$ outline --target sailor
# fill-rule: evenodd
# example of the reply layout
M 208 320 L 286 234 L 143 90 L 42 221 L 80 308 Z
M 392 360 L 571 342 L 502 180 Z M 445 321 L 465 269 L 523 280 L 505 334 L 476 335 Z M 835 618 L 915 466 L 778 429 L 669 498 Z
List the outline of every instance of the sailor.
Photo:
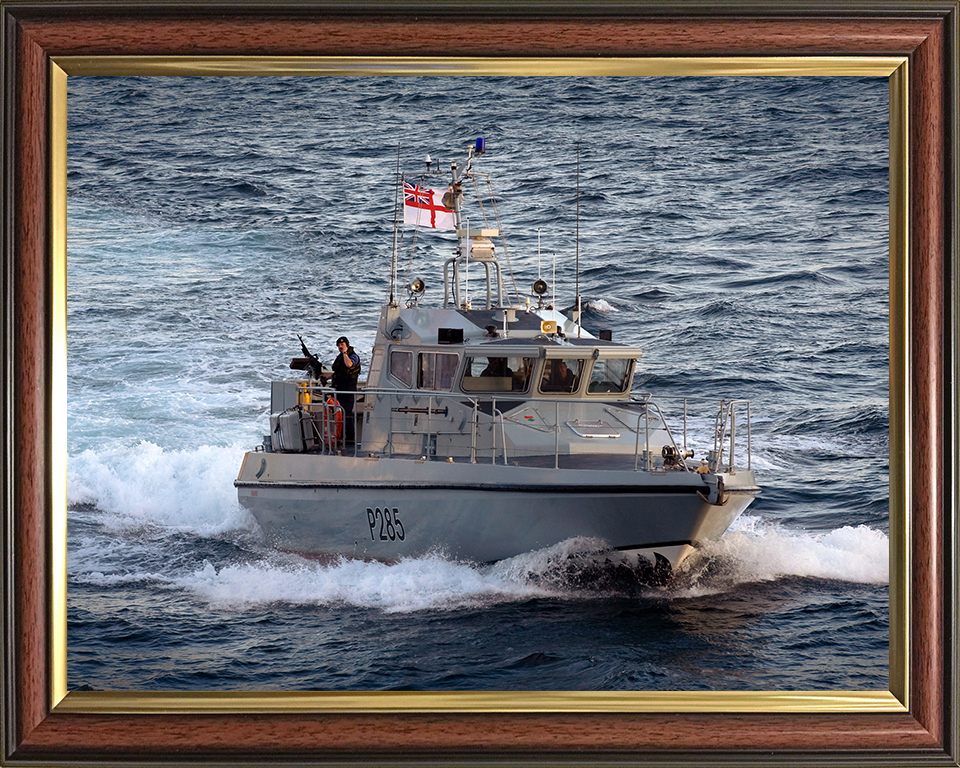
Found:
M 346 337 L 342 336 L 336 341 L 338 354 L 332 364 L 332 384 L 336 392 L 336 396 L 344 412 L 344 420 L 346 424 L 346 442 L 353 442 L 355 438 L 354 421 L 354 405 L 358 379 L 361 369 L 360 359 Z
M 481 377 L 512 377 L 513 371 L 507 366 L 507 358 L 503 357 L 489 357 L 488 364 L 484 370 L 480 374 Z
M 562 359 L 557 359 L 554 363 L 549 374 L 544 376 L 541 385 L 541 391 L 572 392 L 574 387 L 576 376 L 573 371 L 569 369 L 566 361 Z

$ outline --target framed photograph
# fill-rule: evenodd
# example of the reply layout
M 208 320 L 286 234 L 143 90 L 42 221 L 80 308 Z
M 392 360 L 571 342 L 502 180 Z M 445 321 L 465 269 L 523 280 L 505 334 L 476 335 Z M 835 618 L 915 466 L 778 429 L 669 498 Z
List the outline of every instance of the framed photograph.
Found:
M 629 691 L 888 690 L 889 75 L 793 76 L 781 60 L 774 76 L 647 76 L 664 65 L 649 63 L 634 76 L 391 76 L 341 77 L 70 77 L 68 84 L 68 689 L 72 691 L 163 690 Z M 531 315 L 574 305 L 579 288 L 585 321 L 581 346 L 606 327 L 619 372 L 626 354 L 641 355 L 638 369 L 619 382 L 578 374 L 605 391 L 630 377 L 634 403 L 652 390 L 683 451 L 706 456 L 722 398 L 740 399 L 730 433 L 737 472 L 724 478 L 732 530 L 691 554 L 674 544 L 657 551 L 674 573 L 668 584 L 647 559 L 615 547 L 636 544 L 650 523 L 632 519 L 625 532 L 597 530 L 604 513 L 576 499 L 560 520 L 555 489 L 539 489 L 550 525 L 534 539 L 458 534 L 455 521 L 503 517 L 507 528 L 536 513 L 528 488 L 511 488 L 525 464 L 538 464 L 560 438 L 543 421 L 572 400 L 545 373 L 539 395 L 522 380 L 527 362 L 510 360 L 521 398 L 495 389 L 501 412 L 518 407 L 495 446 L 482 431 L 453 442 L 463 395 L 440 394 L 427 366 L 440 353 L 449 387 L 465 344 L 552 344 Z M 474 136 L 433 137 L 430 125 L 469 125 L 488 134 L 470 162 L 497 206 L 496 253 L 517 322 L 455 344 L 390 347 L 389 359 L 416 389 L 373 399 L 389 383 L 373 372 L 382 310 L 392 288 L 402 323 L 430 311 L 438 328 L 461 320 L 463 308 L 442 310 L 444 268 L 455 246 L 452 231 L 399 223 L 393 267 L 396 137 L 408 184 L 435 184 L 447 176 L 425 171 L 423 157 L 450 151 L 464 165 Z M 345 332 L 357 352 L 372 405 L 359 445 L 289 446 L 266 409 L 272 381 L 289 381 L 300 335 L 322 356 Z M 354 446 L 380 488 L 370 506 L 340 497 L 317 505 L 346 512 L 322 537 L 312 525 L 289 540 L 271 540 L 269 487 L 233 486 L 245 457 L 253 472 L 308 455 L 332 477 L 355 468 Z M 610 393 L 588 391 L 575 401 L 584 425 L 594 416 L 612 438 L 574 437 L 578 457 L 596 449 L 608 473 L 619 459 L 634 482 L 644 442 Z M 442 471 L 458 499 L 439 514 L 411 488 L 391 494 L 392 462 L 408 473 Z M 478 471 L 500 482 L 469 515 L 463 475 Z M 484 273 L 464 263 L 462 289 L 485 305 Z M 651 482 L 683 471 L 655 448 Z M 432 425 L 416 409 L 406 424 L 394 408 L 422 409 L 423 391 L 433 391 Z M 351 531 L 343 561 L 323 557 L 340 530 Z M 483 214 L 470 184 L 464 186 L 461 220 Z M 379 451 L 378 424 L 389 421 L 403 434 Z M 650 499 L 617 500 L 616 525 Z M 765 489 L 759 500 L 747 489 L 752 466 Z M 549 483 L 575 476 L 566 456 Z M 357 561 L 357 524 L 372 559 Z M 569 387 L 588 359 L 569 358 Z M 268 522 L 258 530 L 238 495 Z M 532 288 L 538 279 L 551 288 L 542 302 Z M 874 617 L 850 628 L 850 611 Z M 687 471 L 708 459 L 689 456 Z M 570 141 L 570 125 L 587 141 Z
M 466 18 L 475 33 L 466 48 L 444 44 L 445 34 L 424 39 L 417 17 L 423 8 L 397 6 L 386 12 L 373 6 L 291 7 L 287 16 L 239 5 L 233 15 L 209 15 L 200 7 L 190 11 L 98 8 L 97 14 L 49 6 L 3 6 L 4 51 L 5 221 L 4 258 L 6 281 L 4 332 L 10 459 L 5 466 L 11 490 L 5 498 L 5 680 L 4 758 L 25 763 L 89 759 L 118 763 L 147 759 L 171 763 L 200 759 L 227 764 L 248 761 L 320 762 L 324 761 L 395 762 L 426 759 L 470 763 L 505 757 L 517 761 L 562 761 L 572 754 L 647 763 L 667 758 L 679 762 L 749 761 L 760 750 L 786 765 L 805 759 L 835 759 L 870 764 L 924 751 L 932 758 L 956 761 L 956 714 L 947 704 L 957 691 L 954 630 L 956 522 L 954 476 L 944 468 L 956 465 L 953 404 L 955 311 L 952 276 L 956 270 L 955 213 L 956 156 L 954 72 L 935 53 L 956 45 L 948 30 L 956 19 L 956 5 L 947 3 L 908 17 L 907 10 L 876 15 L 824 8 L 817 10 L 728 9 L 707 16 L 666 7 L 639 6 L 633 11 L 599 6 L 588 15 L 573 15 L 562 5 L 531 12 L 487 12 L 439 5 L 432 8 L 437 31 L 460 29 Z M 118 605 L 91 601 L 71 613 L 79 653 L 71 656 L 67 622 L 67 506 L 66 423 L 72 418 L 71 434 L 82 436 L 96 417 L 97 396 L 134 397 L 150 406 L 172 391 L 177 374 L 168 375 L 178 356 L 155 359 L 154 388 L 146 393 L 143 370 L 151 365 L 150 355 L 136 352 L 176 341 L 155 326 L 157 318 L 174 326 L 183 322 L 187 295 L 211 297 L 199 332 L 209 337 L 180 351 L 185 355 L 206 355 L 220 368 L 189 395 L 221 400 L 218 384 L 231 387 L 236 380 L 240 344 L 230 346 L 232 362 L 214 361 L 217 335 L 230 318 L 223 305 L 250 311 L 221 290 L 202 257 L 205 248 L 239 254 L 236 269 L 245 269 L 243 253 L 270 254 L 269 236 L 284 228 L 301 230 L 304 251 L 336 263 L 337 253 L 323 253 L 351 228 L 321 233 L 322 219 L 309 215 L 292 225 L 271 195 L 289 208 L 291 185 L 264 177 L 259 185 L 220 173 L 217 190 L 205 196 L 201 173 L 181 201 L 181 215 L 158 220 L 159 203 L 149 199 L 154 190 L 136 181 L 136 159 L 110 173 L 112 186 L 84 170 L 111 162 L 77 130 L 74 147 L 84 159 L 71 164 L 67 133 L 68 119 L 110 122 L 100 139 L 125 141 L 122 123 L 126 114 L 138 115 L 135 107 L 92 118 L 79 107 L 102 108 L 106 101 L 96 87 L 69 91 L 70 77 L 109 76 L 98 87 L 123 86 L 125 94 L 110 93 L 111 105 L 153 100 L 152 127 L 169 131 L 176 147 L 168 166 L 190 177 L 191 158 L 210 150 L 189 147 L 194 136 L 175 117 L 165 121 L 162 92 L 198 95 L 178 101 L 184 111 L 203 109 L 211 80 L 182 79 L 182 75 L 274 76 L 249 80 L 251 94 L 229 88 L 236 101 L 208 124 L 252 125 L 240 101 L 248 96 L 257 109 L 264 96 L 288 106 L 295 87 L 304 102 L 338 103 L 328 84 L 341 82 L 351 95 L 338 101 L 346 114 L 354 103 L 378 104 L 395 98 L 394 120 L 404 113 L 403 98 L 426 98 L 393 85 L 391 94 L 372 92 L 399 77 L 406 83 L 421 83 L 437 101 L 447 98 L 454 78 L 470 77 L 471 88 L 483 83 L 491 104 L 505 111 L 495 122 L 507 137 L 514 131 L 508 115 L 511 92 L 524 90 L 523 78 L 539 77 L 549 86 L 542 105 L 520 97 L 525 107 L 560 108 L 565 82 L 581 90 L 571 100 L 596 98 L 605 89 L 595 83 L 619 84 L 610 97 L 619 105 L 611 113 L 656 102 L 655 80 L 710 74 L 711 87 L 734 86 L 747 78 L 788 84 L 803 76 L 803 84 L 859 83 L 872 112 L 873 151 L 845 159 L 851 164 L 836 177 L 845 197 L 837 202 L 838 220 L 816 223 L 836 233 L 855 226 L 865 242 L 870 219 L 890 241 L 872 239 L 860 258 L 826 260 L 791 272 L 771 267 L 759 280 L 827 291 L 821 285 L 853 270 L 868 284 L 883 283 L 868 304 L 882 308 L 887 297 L 889 321 L 889 487 L 883 487 L 884 472 L 866 468 L 872 455 L 856 457 L 841 453 L 847 467 L 868 477 L 870 489 L 857 497 L 874 499 L 879 512 L 889 496 L 889 540 L 878 539 L 869 524 L 842 534 L 850 539 L 840 549 L 844 562 L 824 578 L 842 578 L 853 557 L 877 571 L 889 568 L 889 620 L 881 602 L 875 621 L 889 626 L 889 662 L 885 671 L 874 648 L 865 667 L 856 653 L 846 669 L 819 674 L 772 676 L 749 663 L 750 655 L 719 657 L 717 681 L 690 680 L 678 665 L 674 675 L 657 685 L 634 670 L 632 683 L 593 682 L 549 667 L 557 660 L 518 645 L 511 684 L 493 674 L 489 680 L 444 681 L 442 664 L 406 675 L 393 672 L 366 685 L 359 674 L 337 683 L 335 670 L 324 676 L 305 662 L 302 686 L 294 673 L 272 679 L 242 672 L 228 679 L 229 664 L 203 657 L 203 638 L 185 642 L 176 667 L 165 670 L 151 665 L 149 640 L 139 644 L 135 632 L 155 630 L 148 621 L 162 622 L 164 606 L 137 607 L 121 589 Z M 271 592 L 269 579 L 299 578 L 284 564 L 274 566 L 266 555 L 233 552 L 225 557 L 230 567 L 190 561 L 197 527 L 205 525 L 202 498 L 190 508 L 202 510 L 180 533 L 188 540 L 181 552 L 171 529 L 157 536 L 150 515 L 132 526 L 123 498 L 112 511 L 103 501 L 108 461 L 92 444 L 70 458 L 73 552 L 82 540 L 90 557 L 70 564 L 72 584 L 89 585 L 94 596 L 99 586 L 144 578 L 131 571 L 129 561 L 117 565 L 108 549 L 111 524 L 129 548 L 136 539 L 144 571 L 148 560 L 185 558 L 183 568 L 153 573 L 157 580 L 187 578 L 213 612 L 233 594 L 247 605 L 290 598 L 283 585 Z M 142 425 L 110 450 L 125 451 L 133 474 L 120 480 L 164 484 L 155 469 L 183 485 L 172 451 L 164 455 L 162 434 L 142 436 Z M 112 199 L 137 198 L 148 215 L 138 234 L 155 245 L 161 262 L 179 264 L 176 271 L 150 271 L 148 264 L 129 263 L 144 251 L 126 235 L 110 244 L 97 234 L 113 218 Z M 108 321 L 77 319 L 71 327 L 82 329 L 74 343 L 97 363 L 69 395 L 86 399 L 69 414 L 66 407 L 67 320 L 70 310 L 96 314 L 99 296 L 114 314 Z M 378 174 L 370 163 L 396 160 L 395 146 L 374 159 L 374 138 L 367 139 L 350 163 L 338 160 L 338 176 L 357 166 L 355 198 L 362 208 L 377 206 L 370 182 L 380 176 L 391 186 L 393 166 Z M 153 325 L 137 327 L 136 310 L 129 314 L 127 351 L 113 358 L 101 339 L 112 334 L 110 322 L 124 323 L 122 307 L 145 297 L 141 286 L 153 275 L 160 276 L 147 293 L 155 308 L 142 314 Z M 662 298 L 640 289 L 625 293 L 594 283 L 595 303 L 587 309 L 598 315 L 640 305 L 654 315 Z M 847 357 L 863 354 L 858 373 L 884 363 L 882 316 L 870 326 L 875 336 L 833 351 L 839 376 L 846 372 Z M 602 168 L 613 160 L 608 142 L 604 159 L 586 157 L 584 177 L 605 185 L 604 194 L 628 196 L 629 173 Z M 296 137 L 304 167 L 290 170 L 311 177 L 307 160 L 322 163 L 324 153 L 344 142 L 324 139 L 322 129 L 343 130 L 333 124 L 308 126 L 316 141 Z M 261 198 L 259 226 L 190 230 L 189 223 L 251 210 L 255 199 Z M 289 622 L 265 635 L 254 632 L 235 641 L 254 650 L 252 658 L 266 659 L 263 643 L 283 643 L 292 631 L 322 632 L 321 626 L 295 628 Z M 365 329 L 341 326 L 360 317 L 330 299 L 323 310 L 324 333 L 332 338 L 343 329 L 363 342 Z M 226 167 L 272 151 L 269 144 L 238 140 L 232 147 L 228 138 L 218 149 Z M 862 397 L 843 430 L 876 433 L 880 445 L 888 423 L 871 415 Z M 279 343 L 284 323 L 278 320 L 265 341 L 251 344 L 246 369 L 260 364 L 282 368 L 286 351 L 267 362 L 258 358 Z M 128 633 L 125 660 L 109 659 L 104 677 L 97 678 L 97 645 Z M 692 98 L 689 78 L 671 92 L 668 112 L 679 119 Z M 322 265 L 305 279 L 331 292 L 342 286 L 342 274 L 326 274 Z M 80 255 L 67 279 L 67 186 L 81 190 L 70 210 L 72 259 Z M 162 167 L 161 155 L 173 145 L 151 146 L 148 134 L 127 133 L 143 143 L 143 157 Z M 385 281 L 371 279 L 373 286 L 358 285 L 359 305 L 376 304 Z M 178 456 L 196 472 L 198 463 L 209 461 L 210 471 L 236 472 L 217 457 Z M 129 267 L 122 274 L 94 255 L 106 242 Z M 750 115 L 759 107 L 742 90 L 731 100 L 714 102 L 726 114 L 736 102 Z M 746 188 L 739 206 L 770 207 L 763 188 Z M 886 200 L 870 199 L 878 173 L 890 175 Z M 823 313 L 843 312 L 842 290 L 822 301 Z M 191 259 L 175 255 L 169 242 L 188 242 L 196 235 Z M 770 186 L 791 187 L 790 171 L 774 174 L 765 169 Z M 203 545 L 244 548 L 243 541 L 205 537 Z M 875 151 L 878 126 L 889 133 L 889 153 Z M 97 514 L 87 519 L 83 505 L 86 490 L 96 499 Z M 503 140 L 504 149 L 523 162 L 522 142 Z M 140 367 L 129 375 L 130 392 L 118 392 L 124 366 Z M 304 131 L 302 123 L 294 127 L 278 108 L 279 131 Z M 277 370 L 254 374 L 251 380 L 267 389 Z M 632 164 L 644 161 L 628 144 L 618 146 Z M 862 614 L 850 624 L 868 635 L 870 621 Z M 790 94 L 780 93 L 776 109 L 789 111 Z M 808 342 L 817 330 L 803 323 L 798 335 Z M 786 132 L 790 117 L 768 116 L 768 126 L 778 122 Z M 648 90 L 623 87 L 622 83 L 640 77 Z M 798 246 L 785 238 L 786 264 Z M 866 218 L 841 220 L 860 208 L 868 211 Z M 859 174 L 875 182 L 850 185 L 849 178 Z M 511 185 L 522 192 L 524 181 L 511 171 Z M 533 614 L 525 618 L 534 629 L 546 616 Z M 816 96 L 801 86 L 798 105 Z M 542 136 L 553 143 L 563 134 L 547 130 Z M 182 522 L 184 505 L 174 501 L 174 513 Z M 258 405 L 241 403 L 239 410 L 256 413 Z M 269 300 L 269 276 L 258 278 Z M 647 170 L 671 174 L 652 160 Z M 878 105 L 887 111 L 886 120 L 876 120 Z M 583 239 L 603 237 L 585 227 Z M 889 560 L 870 552 L 885 550 L 889 542 Z M 247 611 L 244 620 L 256 624 L 256 612 Z M 810 232 L 810 248 L 817 249 L 816 232 Z M 280 285 L 275 289 L 301 291 L 303 287 Z M 386 663 L 396 662 L 403 654 L 390 653 Z M 264 592 L 250 598 L 253 582 Z M 765 595 L 753 592 L 748 599 L 762 602 Z M 410 593 L 421 592 L 414 574 Z M 572 152 L 560 164 L 572 169 Z M 438 572 L 430 572 L 426 580 L 436 585 Z M 816 172 L 830 174 L 832 161 Z M 692 141 L 693 152 L 704 152 L 703 146 Z M 536 56 L 522 55 L 535 43 Z M 670 242 L 682 252 L 682 237 Z M 230 273 L 231 264 L 221 264 L 221 274 Z M 873 596 L 860 600 L 861 606 L 878 600 Z M 797 343 L 797 357 L 802 357 L 805 345 Z M 217 407 L 198 410 L 208 417 Z M 670 220 L 669 200 L 662 217 Z M 836 148 L 820 145 L 827 155 Z M 743 353 L 731 355 L 740 364 Z M 153 585 L 151 595 L 163 597 Z M 141 470 L 152 460 L 154 469 Z

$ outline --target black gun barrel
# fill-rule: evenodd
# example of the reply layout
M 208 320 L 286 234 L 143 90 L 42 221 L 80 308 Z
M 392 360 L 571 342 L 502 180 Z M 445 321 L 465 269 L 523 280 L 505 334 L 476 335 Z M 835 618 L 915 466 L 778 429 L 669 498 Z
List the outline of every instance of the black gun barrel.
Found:
M 300 340 L 302 352 L 306 357 L 306 363 L 302 369 L 307 371 L 311 378 L 318 379 L 324 382 L 325 378 L 323 374 L 322 363 L 316 356 L 309 351 L 301 335 L 297 334 L 298 339 Z

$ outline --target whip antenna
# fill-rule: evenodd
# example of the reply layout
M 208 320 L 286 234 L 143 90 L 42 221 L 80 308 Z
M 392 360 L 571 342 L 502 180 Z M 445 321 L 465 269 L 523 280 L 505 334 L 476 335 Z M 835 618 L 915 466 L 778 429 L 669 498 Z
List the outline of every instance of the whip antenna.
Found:
M 396 278 L 397 264 L 398 240 L 398 222 L 400 199 L 400 189 L 402 185 L 402 177 L 400 171 L 400 145 L 398 142 L 397 155 L 397 165 L 395 195 L 394 222 L 393 251 L 392 258 L 390 288 L 389 305 L 393 306 L 395 302 L 394 297 L 394 286 Z
M 578 339 L 581 334 L 581 299 L 579 289 L 579 229 L 580 207 L 580 143 L 578 140 L 577 145 L 577 170 L 576 193 L 576 248 L 575 271 L 576 314 L 577 331 Z
M 541 247 L 540 232 L 540 228 L 538 228 L 538 251 L 537 249 L 538 256 L 538 279 L 542 278 L 541 277 Z

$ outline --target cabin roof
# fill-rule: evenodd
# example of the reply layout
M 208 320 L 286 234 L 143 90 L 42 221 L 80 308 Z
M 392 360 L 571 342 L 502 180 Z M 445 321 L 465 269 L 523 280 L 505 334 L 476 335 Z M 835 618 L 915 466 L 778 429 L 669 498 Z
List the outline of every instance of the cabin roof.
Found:
M 567 338 L 562 340 L 551 336 L 541 335 L 533 337 L 527 337 L 491 338 L 471 343 L 475 345 L 492 346 L 514 346 L 576 347 L 603 348 L 621 348 L 631 346 L 622 343 L 592 338 Z
M 476 309 L 466 310 L 460 309 L 456 311 L 476 327 L 483 329 L 491 325 L 495 326 L 502 332 L 503 326 L 502 314 L 504 310 L 499 309 Z M 516 320 L 507 324 L 508 330 L 513 331 L 540 331 L 541 318 L 537 315 L 523 310 L 517 310 L 515 314 Z

